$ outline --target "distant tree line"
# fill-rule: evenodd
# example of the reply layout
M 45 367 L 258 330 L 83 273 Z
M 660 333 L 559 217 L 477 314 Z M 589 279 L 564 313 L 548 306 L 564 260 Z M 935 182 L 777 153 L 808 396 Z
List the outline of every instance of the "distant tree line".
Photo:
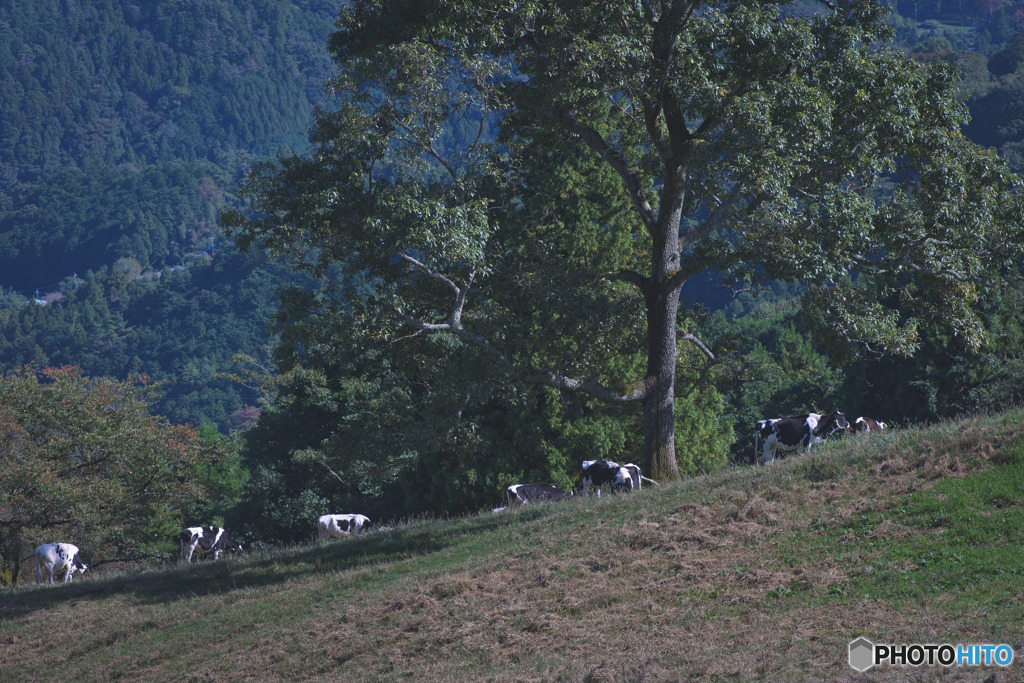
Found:
M 26 364 L 79 366 L 87 376 L 125 378 L 129 375 L 147 375 L 158 387 L 154 399 L 158 412 L 174 422 L 198 425 L 208 419 L 225 433 L 251 421 L 245 410 L 258 409 L 264 395 L 227 377 L 240 369 L 232 357 L 242 354 L 255 358 L 268 358 L 271 341 L 265 327 L 276 309 L 276 294 L 290 278 L 285 269 L 268 265 L 258 257 L 244 256 L 227 243 L 211 255 L 188 261 L 188 267 L 145 272 L 135 259 L 121 258 L 110 268 L 79 273 L 77 280 L 66 279 L 61 288 L 61 298 L 42 306 L 22 293 L 0 290 L 0 371 L 9 371 Z

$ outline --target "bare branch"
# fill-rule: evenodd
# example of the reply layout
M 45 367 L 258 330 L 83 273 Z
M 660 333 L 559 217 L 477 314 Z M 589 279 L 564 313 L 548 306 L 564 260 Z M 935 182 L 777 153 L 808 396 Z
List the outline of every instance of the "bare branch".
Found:
M 611 273 L 604 273 L 599 276 L 608 281 L 617 281 L 626 282 L 634 285 L 643 292 L 648 285 L 648 279 L 636 272 L 630 269 L 624 269 Z
M 313 461 L 321 465 L 326 469 L 345 486 L 349 486 L 331 467 L 327 465 L 325 460 L 316 458 L 313 458 Z
M 680 332 L 679 338 L 690 342 L 696 346 L 700 350 L 712 361 L 714 362 L 716 359 L 712 351 L 696 336 L 689 332 Z
M 425 264 L 403 252 L 400 256 L 403 260 L 412 265 L 426 274 L 430 277 L 446 284 L 454 291 L 457 296 L 460 294 L 460 288 L 450 279 L 439 272 L 431 268 Z
M 548 386 L 561 390 L 577 393 L 584 393 L 609 403 L 628 403 L 642 400 L 650 390 L 650 383 L 646 380 L 628 385 L 622 390 L 617 391 L 607 387 L 597 380 L 586 378 L 582 379 L 572 378 L 547 371 L 533 370 L 517 374 L 519 378 L 526 382 Z
M 416 328 L 418 333 L 449 332 L 468 344 L 488 352 L 504 366 L 511 375 L 527 383 L 538 384 L 576 393 L 584 393 L 609 403 L 623 403 L 642 400 L 649 391 L 649 384 L 647 380 L 632 384 L 621 391 L 609 388 L 597 380 L 590 378 L 574 378 L 543 370 L 532 369 L 524 370 L 517 369 L 511 359 L 488 339 L 463 327 L 461 320 L 468 292 L 475 278 L 476 270 L 471 271 L 465 286 L 461 288 L 452 280 L 412 257 L 402 253 L 403 259 L 431 277 L 447 284 L 456 293 L 448 315 L 448 321 L 444 323 L 429 323 L 414 317 L 398 309 L 394 311 L 395 315 L 408 324 Z M 633 271 L 623 270 L 612 277 L 632 282 L 642 289 L 646 284 L 646 280 Z
M 480 335 L 468 331 L 459 323 L 426 323 L 396 309 L 396 315 L 404 321 L 420 330 L 428 333 L 445 331 L 453 334 L 462 340 L 493 355 L 517 379 L 532 384 L 538 384 L 576 393 L 584 393 L 609 403 L 626 403 L 642 400 L 649 390 L 647 380 L 635 383 L 620 391 L 606 387 L 600 381 L 588 378 L 573 378 L 548 371 L 535 369 L 521 370 L 517 369 L 509 358 L 487 339 Z

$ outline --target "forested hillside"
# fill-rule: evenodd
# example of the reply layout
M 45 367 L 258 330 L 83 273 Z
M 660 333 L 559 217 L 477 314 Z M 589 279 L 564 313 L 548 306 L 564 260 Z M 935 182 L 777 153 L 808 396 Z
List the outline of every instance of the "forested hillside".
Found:
M 272 155 L 306 149 L 313 107 L 321 101 L 330 63 L 324 46 L 337 12 L 336 3 L 302 0 L 295 2 L 195 0 L 150 3 L 38 1 L 0 5 L 0 368 L 8 370 L 24 363 L 80 365 L 88 375 L 121 377 L 142 372 L 163 383 L 159 410 L 176 422 L 214 421 L 223 431 L 237 425 L 230 414 L 257 403 L 252 391 L 215 375 L 235 369 L 232 355 L 269 356 L 266 329 L 286 272 L 240 256 L 220 238 L 216 215 L 254 162 Z
M 188 259 L 186 266 L 143 272 L 136 261 L 123 258 L 96 274 L 67 281 L 58 296 L 46 304 L 19 304 L 19 296 L 10 294 L 0 301 L 0 357 L 8 369 L 33 362 L 38 365 L 78 365 L 91 376 L 124 377 L 129 374 L 143 374 L 159 384 L 157 410 L 175 422 L 199 425 L 203 419 L 210 419 L 224 432 L 252 421 L 244 409 L 257 407 L 262 397 L 259 392 L 221 376 L 245 369 L 246 363 L 232 361 L 238 353 L 266 363 L 270 354 L 266 325 L 275 311 L 277 292 L 286 275 L 285 269 L 242 255 L 229 245 Z
M 217 233 L 216 212 L 225 195 L 232 192 L 252 160 L 283 151 L 304 149 L 313 105 L 321 101 L 329 64 L 324 47 L 337 4 L 314 0 L 279 2 L 268 0 L 179 0 L 155 3 L 38 1 L 0 5 L 0 287 L 30 292 L 124 258 L 134 258 L 145 270 L 173 264 Z

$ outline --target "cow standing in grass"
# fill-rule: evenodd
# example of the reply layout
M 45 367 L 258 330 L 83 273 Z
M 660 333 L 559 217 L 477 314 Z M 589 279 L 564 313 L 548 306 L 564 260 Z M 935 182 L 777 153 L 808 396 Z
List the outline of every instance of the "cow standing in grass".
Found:
M 63 574 L 63 583 L 71 583 L 74 574 L 78 572 L 84 575 L 88 567 L 81 560 L 78 546 L 67 543 L 49 543 L 38 546 L 35 550 L 35 567 L 37 584 L 42 583 L 42 572 L 46 573 L 49 583 L 54 584 L 54 574 Z
M 642 479 L 639 467 L 631 463 L 624 466 L 612 461 L 601 460 L 583 461 L 581 465 L 582 475 L 583 495 L 587 497 L 590 487 L 595 488 L 599 498 L 603 487 L 610 487 L 613 491 L 628 490 L 638 490 L 641 486 Z
M 212 552 L 214 559 L 218 559 L 221 552 L 229 552 L 240 555 L 244 554 L 242 546 L 232 540 L 225 529 L 214 526 L 206 527 L 191 527 L 183 529 L 179 536 L 181 543 L 181 557 L 190 563 L 194 553 L 205 553 Z
M 367 516 L 360 514 L 328 514 L 320 517 L 318 521 L 318 539 L 321 540 L 325 538 L 336 537 L 340 538 L 354 534 L 358 535 L 372 526 L 372 522 Z
M 823 416 L 819 414 L 812 413 L 785 418 L 776 418 L 758 421 L 758 433 L 764 441 L 764 450 L 760 460 L 762 465 L 767 465 L 774 461 L 778 450 L 795 450 L 801 446 L 806 453 L 814 445 L 822 442 L 835 432 L 846 430 L 850 425 L 841 412 L 837 410 L 831 414 Z

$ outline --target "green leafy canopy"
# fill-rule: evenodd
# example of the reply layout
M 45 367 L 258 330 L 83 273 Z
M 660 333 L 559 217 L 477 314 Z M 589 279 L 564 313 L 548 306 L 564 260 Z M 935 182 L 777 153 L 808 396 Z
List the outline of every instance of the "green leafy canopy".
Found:
M 1020 256 L 1023 223 L 1018 181 L 994 155 L 967 143 L 958 131 L 966 116 L 950 68 L 916 63 L 885 45 L 891 34 L 883 3 L 799 4 L 764 2 L 390 1 L 358 1 L 343 10 L 331 42 L 338 72 L 329 84 L 338 106 L 317 116 L 315 157 L 260 167 L 243 192 L 248 210 L 226 213 L 223 220 L 244 244 L 259 243 L 310 268 L 351 315 L 364 322 L 362 332 L 414 362 L 427 394 L 459 377 L 451 360 L 432 364 L 421 339 L 443 333 L 453 341 L 441 357 L 487 370 L 486 379 L 464 386 L 470 397 L 535 384 L 614 403 L 640 402 L 643 466 L 657 478 L 677 477 L 674 404 L 683 348 L 694 350 L 706 366 L 696 375 L 711 384 L 721 356 L 704 344 L 679 303 L 679 288 L 694 275 L 710 272 L 728 283 L 804 280 L 820 333 L 842 352 L 876 349 L 913 354 L 921 325 L 944 325 L 977 345 L 983 336 L 973 302 Z

